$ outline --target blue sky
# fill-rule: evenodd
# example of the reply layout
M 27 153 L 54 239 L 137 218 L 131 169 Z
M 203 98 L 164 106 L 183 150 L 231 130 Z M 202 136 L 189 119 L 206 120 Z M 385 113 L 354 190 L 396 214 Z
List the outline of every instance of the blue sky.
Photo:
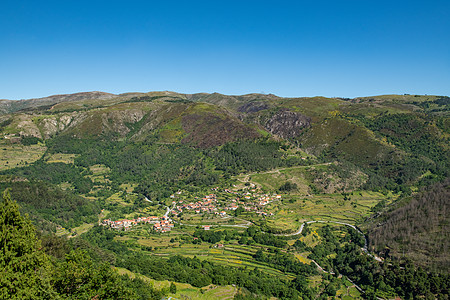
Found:
M 396 93 L 450 95 L 450 1 L 364 1 L 323 1 L 319 0 L 301 1 L 218 1 L 89 1 L 79 0 L 39 1 L 1 0 L 0 5 L 0 99 L 24 99 L 58 94 L 97 90 L 114 93 L 168 90 L 187 93 L 206 92 L 217 92 L 226 94 L 271 93 L 281 96 L 307 96 L 352 97 Z

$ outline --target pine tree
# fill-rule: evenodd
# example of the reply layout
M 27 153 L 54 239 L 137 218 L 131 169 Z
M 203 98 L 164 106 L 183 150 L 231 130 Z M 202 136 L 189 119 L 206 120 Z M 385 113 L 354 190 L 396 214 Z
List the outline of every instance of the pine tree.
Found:
M 51 267 L 50 261 L 43 251 L 40 251 L 40 243 L 36 236 L 35 230 L 28 217 L 20 214 L 17 203 L 12 200 L 7 190 L 3 194 L 3 200 L 0 204 L 0 299 L 52 299 L 57 297 L 50 284 L 49 275 Z

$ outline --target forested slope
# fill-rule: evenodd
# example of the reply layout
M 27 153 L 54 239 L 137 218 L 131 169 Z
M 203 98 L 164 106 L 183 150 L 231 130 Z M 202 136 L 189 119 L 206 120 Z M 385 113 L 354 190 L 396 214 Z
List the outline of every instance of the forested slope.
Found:
M 427 267 L 435 271 L 449 274 L 450 268 L 450 261 L 448 249 L 450 248 L 450 179 L 446 179 L 445 181 L 431 185 L 418 194 L 409 199 L 404 199 L 407 203 L 404 205 L 398 204 L 398 207 L 383 213 L 374 220 L 372 226 L 369 230 L 370 245 L 376 250 L 381 252 L 385 252 L 387 256 L 411 259 L 414 263 L 423 267 Z
M 415 296 L 444 297 L 449 263 L 448 250 L 448 188 L 450 164 L 449 97 L 421 95 L 389 95 L 351 99 L 316 97 L 287 98 L 260 94 L 233 96 L 217 94 L 184 94 L 169 92 L 131 93 L 117 95 L 95 92 L 18 101 L 2 101 L 0 108 L 0 190 L 8 190 L 41 233 L 53 232 L 70 238 L 57 260 L 47 268 L 60 271 L 70 263 L 59 260 L 73 248 L 82 248 L 89 254 L 75 254 L 73 261 L 102 268 L 113 281 L 122 282 L 98 264 L 107 263 L 162 280 L 178 280 L 200 288 L 210 284 L 235 286 L 239 291 L 236 297 L 323 298 L 339 295 L 358 298 L 362 291 L 351 293 L 348 279 L 311 268 L 313 259 L 327 270 L 342 274 L 354 281 L 371 297 Z M 135 219 L 166 214 L 175 220 L 173 237 L 157 232 L 148 224 L 121 231 L 97 225 L 105 220 Z M 282 237 L 273 234 L 291 234 L 309 220 L 337 221 L 359 226 L 369 237 L 370 249 L 388 262 L 381 264 L 361 250 L 361 237 L 337 226 L 324 229 L 319 225 L 307 234 Z M 63 241 L 43 236 L 45 246 L 57 245 Z M 197 210 L 171 211 L 175 207 L 197 206 Z M 412 273 L 419 277 L 410 286 L 403 288 Z M 214 199 L 213 206 L 203 207 L 205 199 Z M 213 226 L 209 235 L 203 229 L 206 224 Z M 383 274 L 390 274 L 389 280 L 383 280 Z M 415 267 L 403 258 L 412 259 Z M 201 253 L 202 259 L 191 257 Z M 124 286 L 132 284 L 124 278 Z

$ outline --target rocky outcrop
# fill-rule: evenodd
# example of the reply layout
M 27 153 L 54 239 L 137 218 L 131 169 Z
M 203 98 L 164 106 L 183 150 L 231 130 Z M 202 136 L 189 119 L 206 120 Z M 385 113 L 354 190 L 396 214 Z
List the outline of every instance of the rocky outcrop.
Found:
M 19 131 L 19 135 L 25 137 L 31 137 L 42 138 L 41 134 L 38 128 L 34 122 L 25 115 L 20 115 L 16 117 L 19 119 L 18 123 L 16 127 Z
M 143 110 L 135 109 L 128 109 L 128 110 L 108 112 L 101 115 L 102 123 L 103 133 L 108 133 L 112 132 L 117 133 L 121 136 L 124 136 L 130 132 L 130 128 L 126 124 L 133 124 L 140 121 L 144 117 L 145 113 Z
M 309 127 L 311 122 L 311 118 L 296 112 L 294 112 L 284 109 L 279 111 L 274 115 L 266 122 L 264 126 L 266 130 L 273 134 L 277 135 L 283 138 L 290 138 L 298 136 L 302 131 L 305 128 Z
M 75 125 L 80 122 L 86 118 L 86 113 L 79 113 L 75 112 L 75 113 L 60 115 L 56 115 L 46 118 L 42 119 L 38 124 L 41 130 L 42 135 L 44 139 L 48 139 L 54 136 L 58 133 L 70 127 Z

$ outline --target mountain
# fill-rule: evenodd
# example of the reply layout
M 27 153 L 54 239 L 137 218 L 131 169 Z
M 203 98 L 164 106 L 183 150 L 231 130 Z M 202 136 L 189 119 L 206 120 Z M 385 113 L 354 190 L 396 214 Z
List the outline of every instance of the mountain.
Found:
M 85 249 L 94 260 L 108 263 L 140 276 L 188 284 L 204 292 L 205 285 L 236 286 L 235 297 L 265 296 L 290 299 L 341 295 L 357 298 L 363 293 L 383 298 L 417 295 L 438 297 L 444 288 L 439 284 L 420 289 L 428 280 L 443 282 L 448 274 L 448 255 L 444 252 L 447 223 L 445 212 L 447 183 L 449 175 L 450 98 L 445 96 L 417 95 L 387 95 L 349 99 L 318 97 L 286 98 L 268 94 L 226 95 L 215 93 L 186 94 L 163 91 L 159 92 L 114 94 L 92 92 L 25 100 L 1 100 L 0 105 L 0 190 L 9 189 L 11 194 L 42 234 L 53 233 L 70 238 L 72 247 Z M 97 225 L 145 218 L 149 216 L 170 217 L 174 227 L 168 232 L 157 232 L 148 224 L 118 231 Z M 351 295 L 347 277 L 360 288 Z M 415 278 L 416 284 L 405 287 L 404 282 L 408 276 Z M 277 288 L 266 289 L 274 274 L 280 275 L 271 284 Z M 246 277 L 258 283 L 251 285 L 239 278 Z M 364 243 L 373 256 L 365 256 Z M 320 277 L 320 288 L 314 282 L 315 275 Z M 347 276 L 333 278 L 331 273 L 339 273 Z

